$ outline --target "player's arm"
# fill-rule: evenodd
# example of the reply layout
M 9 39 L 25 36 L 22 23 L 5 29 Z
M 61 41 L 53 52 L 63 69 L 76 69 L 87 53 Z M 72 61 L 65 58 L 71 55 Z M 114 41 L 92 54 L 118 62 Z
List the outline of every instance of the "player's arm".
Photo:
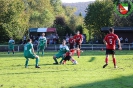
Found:
M 120 50 L 122 49 L 121 45 L 120 40 L 118 37 L 117 39 L 119 47 L 119 51 Z
M 107 44 L 107 43 L 105 39 L 104 38 L 103 42 L 106 46 Z
M 47 38 L 45 36 L 46 40 L 45 46 L 47 47 Z
M 81 44 L 83 41 L 83 36 L 81 34 Z
M 33 46 L 33 44 L 31 44 L 31 49 L 33 54 L 35 54 Z

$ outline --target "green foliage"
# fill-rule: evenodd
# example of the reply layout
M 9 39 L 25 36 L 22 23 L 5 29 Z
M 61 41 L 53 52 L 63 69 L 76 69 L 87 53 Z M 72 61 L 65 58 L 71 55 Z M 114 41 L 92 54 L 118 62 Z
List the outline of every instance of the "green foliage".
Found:
M 4 33 L 7 33 L 4 35 L 7 35 L 7 37 L 14 37 L 16 39 L 21 39 L 25 32 L 26 32 L 28 25 L 28 20 L 29 16 L 25 13 L 25 9 L 24 4 L 21 0 L 14 0 L 16 1 L 12 0 L 1 0 L 0 3 L 0 4 L 2 7 L 0 10 L 1 11 L 0 16 L 0 23 L 1 21 L 0 25 L 2 30 L 4 30 Z
M 87 27 L 88 28 L 91 35 L 91 36 L 96 37 L 100 39 L 104 38 L 103 37 L 103 32 L 102 34 L 100 30 L 102 26 L 103 27 L 109 27 L 113 25 L 114 23 L 113 18 L 114 20 L 113 12 L 113 8 L 114 6 L 112 1 L 110 0 L 102 0 L 100 1 L 96 1 L 93 3 L 89 5 L 88 4 L 87 13 L 85 19 L 85 23 Z

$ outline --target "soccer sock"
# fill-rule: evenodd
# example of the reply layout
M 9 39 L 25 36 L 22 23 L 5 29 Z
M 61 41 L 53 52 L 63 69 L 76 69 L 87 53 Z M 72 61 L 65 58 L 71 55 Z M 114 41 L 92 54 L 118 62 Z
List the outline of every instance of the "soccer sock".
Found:
M 44 50 L 42 50 L 42 55 L 44 55 Z
M 10 54 L 9 50 L 8 53 L 9 54 Z
M 77 55 L 79 58 L 80 54 L 80 50 L 77 50 Z
M 14 55 L 14 50 L 13 53 Z
M 53 58 L 56 64 L 57 63 L 58 63 L 57 59 L 55 58 Z
M 64 59 L 64 58 L 63 56 L 60 62 L 61 64 L 62 62 Z
M 113 61 L 115 67 L 116 65 L 116 58 L 113 58 Z
M 108 58 L 107 56 L 105 60 L 106 64 L 108 64 Z
M 28 66 L 29 59 L 27 58 L 26 57 L 25 67 Z
M 34 65 L 38 66 L 39 58 L 36 58 L 36 64 Z

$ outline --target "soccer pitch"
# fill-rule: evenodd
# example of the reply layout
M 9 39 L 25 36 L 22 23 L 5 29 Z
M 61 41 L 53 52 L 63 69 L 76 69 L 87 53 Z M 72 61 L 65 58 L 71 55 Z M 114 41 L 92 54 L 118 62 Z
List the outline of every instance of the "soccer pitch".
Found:
M 82 53 L 80 58 L 76 58 L 78 57 L 76 56 L 73 57 L 78 61 L 79 65 L 74 65 L 69 61 L 67 61 L 66 65 L 53 65 L 52 63 L 54 62 L 52 58 L 53 55 L 57 53 L 58 52 L 45 52 L 45 56 L 40 56 L 40 60 L 39 64 L 41 68 L 39 69 L 35 68 L 35 60 L 30 59 L 28 68 L 24 68 L 25 60 L 24 56 L 23 58 L 23 53 L 15 53 L 15 55 L 10 54 L 9 56 L 6 52 L 1 52 L 0 55 L 0 88 L 133 88 L 133 51 L 127 51 L 121 50 L 123 51 L 116 51 L 116 55 L 117 63 L 118 68 L 116 69 L 114 68 L 112 60 L 112 59 L 111 55 L 109 59 L 109 64 L 106 68 L 102 68 L 102 67 L 105 63 L 104 64 L 105 58 L 105 51 L 85 51 Z M 60 59 L 57 60 L 60 61 Z

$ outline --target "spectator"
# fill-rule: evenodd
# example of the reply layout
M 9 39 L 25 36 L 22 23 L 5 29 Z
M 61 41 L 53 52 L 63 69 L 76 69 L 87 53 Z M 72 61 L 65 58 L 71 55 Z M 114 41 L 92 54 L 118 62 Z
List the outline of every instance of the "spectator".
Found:
M 66 39 L 69 38 L 68 33 L 67 33 L 65 37 Z
M 59 37 L 57 33 L 56 35 L 56 42 L 58 45 L 59 41 Z
M 26 36 L 24 36 L 23 39 L 23 44 L 26 44 Z
M 56 44 L 56 35 L 53 35 L 53 43 Z
M 120 41 L 122 44 L 123 42 L 123 38 L 121 36 Z
M 125 43 L 128 43 L 128 38 L 125 38 Z

